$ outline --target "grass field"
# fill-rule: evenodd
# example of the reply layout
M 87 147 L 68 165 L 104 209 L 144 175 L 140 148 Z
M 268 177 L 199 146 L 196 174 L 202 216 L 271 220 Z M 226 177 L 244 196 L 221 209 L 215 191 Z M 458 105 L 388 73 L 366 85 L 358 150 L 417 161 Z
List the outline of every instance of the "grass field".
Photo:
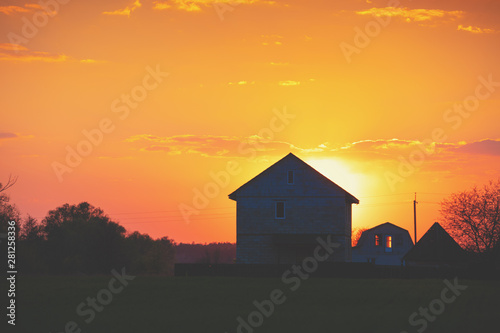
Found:
M 239 315 L 247 321 L 248 317 L 256 308 L 253 302 L 270 299 L 270 292 L 278 288 L 284 293 L 279 300 L 285 302 L 275 306 L 274 313 L 268 317 L 262 316 L 263 322 L 259 328 L 240 328 L 239 332 L 364 332 L 416 332 L 424 324 L 410 325 L 409 316 L 421 307 L 428 307 L 432 300 L 441 299 L 443 290 L 446 286 L 443 280 L 424 280 L 312 279 L 304 280 L 295 292 L 289 288 L 294 285 L 285 283 L 280 279 L 256 278 L 201 278 L 137 277 L 119 292 L 112 294 L 108 292 L 111 276 L 87 277 L 17 277 L 17 305 L 16 332 L 79 332 L 102 333 L 121 332 L 237 332 Z M 429 322 L 424 332 L 498 332 L 498 319 L 500 315 L 500 283 L 496 281 L 459 281 L 460 285 L 468 286 L 464 291 L 443 309 L 439 308 L 439 300 L 433 303 L 441 313 Z M 82 307 L 88 312 L 84 315 L 77 314 L 77 307 L 89 297 L 95 298 L 99 292 L 105 304 L 91 321 L 89 307 Z M 255 312 L 252 320 L 260 320 Z M 452 293 L 444 294 L 451 299 Z M 105 298 L 111 294 L 113 299 Z

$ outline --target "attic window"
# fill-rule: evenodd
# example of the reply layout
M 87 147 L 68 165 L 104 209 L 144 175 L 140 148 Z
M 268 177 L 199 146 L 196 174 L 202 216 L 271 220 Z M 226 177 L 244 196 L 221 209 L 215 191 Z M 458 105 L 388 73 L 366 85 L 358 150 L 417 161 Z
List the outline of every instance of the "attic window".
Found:
M 287 172 L 287 183 L 290 184 L 294 184 L 294 171 L 291 170 Z
M 278 219 L 284 219 L 285 217 L 285 202 L 283 201 L 277 201 L 275 204 L 275 217 Z
M 387 234 L 385 241 L 385 252 L 392 252 L 392 236 L 388 235 Z
M 375 246 L 380 246 L 381 244 L 381 239 L 380 235 L 376 234 L 375 237 Z

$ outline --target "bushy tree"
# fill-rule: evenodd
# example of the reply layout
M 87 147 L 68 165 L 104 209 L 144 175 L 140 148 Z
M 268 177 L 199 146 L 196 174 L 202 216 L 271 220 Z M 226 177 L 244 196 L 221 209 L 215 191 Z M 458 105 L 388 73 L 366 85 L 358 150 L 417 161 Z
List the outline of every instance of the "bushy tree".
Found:
M 124 228 L 111 220 L 101 209 L 93 206 L 86 202 L 75 205 L 66 204 L 51 211 L 42 222 L 46 239 L 47 260 L 50 272 L 61 273 L 107 273 L 116 266 L 123 262 L 122 249 L 125 232 Z
M 173 273 L 174 251 L 174 242 L 165 237 L 155 240 L 152 239 L 149 235 L 140 233 L 136 231 L 129 235 L 126 239 L 129 266 L 131 272 L 135 273 L 169 275 Z

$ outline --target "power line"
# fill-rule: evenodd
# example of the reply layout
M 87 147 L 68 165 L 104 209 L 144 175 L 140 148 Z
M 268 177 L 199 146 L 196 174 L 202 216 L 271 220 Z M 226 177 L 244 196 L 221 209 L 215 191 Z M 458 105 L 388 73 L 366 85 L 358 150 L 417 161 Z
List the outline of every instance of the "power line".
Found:
M 125 220 L 125 221 L 129 220 L 146 219 L 151 219 L 160 218 L 164 219 L 173 218 L 179 218 L 179 215 L 175 216 L 169 215 L 171 216 L 157 216 L 137 217 L 133 217 L 127 218 L 129 217 L 121 218 L 119 219 L 121 220 Z M 232 213 L 222 213 L 218 214 L 198 214 L 196 215 L 211 216 L 220 216 L 222 217 L 227 216 L 229 216 L 227 217 L 236 215 Z
M 179 209 L 175 210 L 168 210 L 158 211 L 140 212 L 130 212 L 112 213 L 108 213 L 108 215 L 119 215 L 138 214 L 156 213 L 167 212 L 179 212 Z M 227 209 L 235 209 L 235 207 L 217 207 L 215 208 L 205 208 L 202 210 L 208 210 Z
M 410 192 L 406 192 L 408 193 L 395 193 L 391 194 L 377 195 L 371 196 L 359 197 L 359 199 L 369 198 L 380 197 L 393 196 L 397 195 L 401 195 L 414 194 Z

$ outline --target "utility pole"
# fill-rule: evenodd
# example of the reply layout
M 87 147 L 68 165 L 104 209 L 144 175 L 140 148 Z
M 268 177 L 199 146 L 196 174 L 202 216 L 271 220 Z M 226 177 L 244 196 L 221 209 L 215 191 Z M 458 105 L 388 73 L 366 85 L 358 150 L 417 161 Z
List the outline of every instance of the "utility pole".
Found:
M 417 242 L 417 217 L 416 212 L 417 198 L 417 194 L 415 191 L 415 198 L 413 203 L 414 211 L 414 237 L 415 245 Z

